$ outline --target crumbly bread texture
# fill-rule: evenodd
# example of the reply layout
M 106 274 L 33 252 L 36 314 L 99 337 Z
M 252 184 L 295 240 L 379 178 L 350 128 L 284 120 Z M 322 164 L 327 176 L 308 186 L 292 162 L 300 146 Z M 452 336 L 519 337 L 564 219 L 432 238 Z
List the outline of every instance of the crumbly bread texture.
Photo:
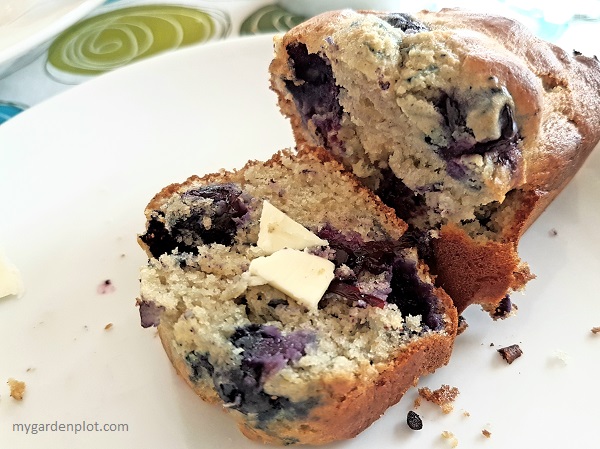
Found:
M 413 16 L 407 14 L 344 10 L 322 14 L 275 38 L 275 55 L 270 67 L 272 89 L 277 93 L 281 111 L 290 118 L 297 144 L 324 145 L 413 227 L 431 235 L 434 255 L 429 260 L 439 282 L 453 299 L 459 312 L 472 303 L 480 303 L 495 316 L 505 313 L 510 292 L 521 289 L 532 276 L 516 251 L 521 235 L 571 179 L 600 139 L 600 65 L 597 58 L 565 51 L 532 35 L 525 27 L 510 19 L 447 8 L 438 12 L 423 11 Z
M 20 401 L 23 399 L 26 388 L 25 382 L 19 381 L 13 378 L 9 378 L 7 382 L 10 388 L 10 395 L 14 400 Z
M 189 178 L 184 183 L 168 186 L 155 196 L 146 208 L 147 230 L 138 238 L 150 261 L 141 271 L 141 291 L 138 303 L 143 327 L 157 325 L 162 344 L 178 373 L 204 401 L 221 405 L 237 422 L 242 432 L 251 439 L 274 444 L 321 444 L 354 437 L 382 415 L 387 408 L 397 402 L 419 377 L 448 363 L 457 329 L 457 313 L 448 294 L 433 285 L 427 266 L 418 260 L 411 237 L 404 233 L 407 225 L 325 151 L 313 149 L 297 153 L 279 152 L 265 163 L 252 161 L 239 170 Z M 315 310 L 310 311 L 293 298 L 268 285 L 261 285 L 248 273 L 250 262 L 266 254 L 257 244 L 261 214 L 266 200 L 329 244 L 305 249 L 312 255 L 331 260 L 335 265 L 335 277 Z

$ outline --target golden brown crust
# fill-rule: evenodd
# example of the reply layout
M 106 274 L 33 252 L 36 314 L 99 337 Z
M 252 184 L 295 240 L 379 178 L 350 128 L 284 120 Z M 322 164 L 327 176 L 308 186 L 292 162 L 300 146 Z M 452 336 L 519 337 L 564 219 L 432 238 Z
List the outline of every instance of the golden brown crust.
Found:
M 482 243 L 473 241 L 464 231 L 454 226 L 447 226 L 442 228 L 440 238 L 433 241 L 436 257 L 437 283 L 444 288 L 453 299 L 460 314 L 471 303 L 476 302 L 481 304 L 496 303 L 505 296 L 507 291 L 521 288 L 522 276 L 518 276 L 520 262 L 515 245 L 511 243 L 486 242 Z
M 335 441 L 353 438 L 372 424 L 391 406 L 397 403 L 409 388 L 416 385 L 419 377 L 432 372 L 449 361 L 457 331 L 458 317 L 451 298 L 441 289 L 436 289 L 436 294 L 440 300 L 441 310 L 447 319 L 444 334 L 432 333 L 406 346 L 387 365 L 378 367 L 379 374 L 359 383 L 353 378 L 326 378 L 322 380 L 323 399 L 307 418 L 284 422 L 267 428 L 256 427 L 239 412 L 225 408 L 235 419 L 241 432 L 248 438 L 264 443 L 280 445 L 296 442 L 303 444 L 321 445 Z M 161 324 L 157 329 L 166 353 L 176 371 L 201 399 L 212 404 L 223 404 L 210 385 L 192 382 L 188 367 L 184 360 L 176 353 L 172 345 L 173 339 L 170 326 Z

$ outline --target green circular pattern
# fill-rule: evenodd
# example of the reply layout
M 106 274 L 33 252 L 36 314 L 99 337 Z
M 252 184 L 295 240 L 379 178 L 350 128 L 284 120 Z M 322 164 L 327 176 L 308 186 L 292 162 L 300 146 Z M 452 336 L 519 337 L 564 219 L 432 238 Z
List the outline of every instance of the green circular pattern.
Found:
M 114 10 L 90 18 L 78 23 L 61 34 L 52 44 L 48 53 L 48 64 L 60 71 L 78 75 L 97 75 L 136 61 L 159 53 L 225 36 L 229 30 L 230 24 L 229 18 L 219 11 L 209 12 L 188 7 L 171 5 L 143 5 Z
M 240 28 L 240 35 L 251 35 L 263 33 L 280 32 L 285 32 L 297 25 L 306 20 L 306 17 L 299 16 L 291 13 L 277 5 L 269 5 L 259 9 L 245 19 Z

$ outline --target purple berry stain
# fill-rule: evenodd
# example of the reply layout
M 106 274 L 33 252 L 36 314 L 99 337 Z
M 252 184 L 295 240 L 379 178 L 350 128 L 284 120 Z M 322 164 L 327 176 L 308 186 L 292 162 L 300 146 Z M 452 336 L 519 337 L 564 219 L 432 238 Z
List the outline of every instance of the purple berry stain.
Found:
M 243 197 L 241 189 L 233 183 L 207 185 L 188 190 L 181 195 L 182 202 L 190 206 L 190 213 L 183 218 L 176 218 L 171 222 L 162 211 L 157 211 L 148 224 L 146 233 L 139 237 L 148 247 L 153 257 L 158 258 L 163 254 L 170 254 L 177 248 L 181 254 L 185 252 L 196 254 L 198 245 L 216 243 L 226 245 L 232 245 L 238 227 L 243 221 L 248 209 Z M 200 206 L 203 200 L 213 200 L 210 207 Z

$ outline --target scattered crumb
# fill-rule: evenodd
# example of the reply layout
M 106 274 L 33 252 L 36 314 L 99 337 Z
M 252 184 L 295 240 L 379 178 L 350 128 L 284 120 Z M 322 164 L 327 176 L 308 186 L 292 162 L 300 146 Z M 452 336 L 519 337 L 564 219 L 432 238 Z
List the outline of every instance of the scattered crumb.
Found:
M 555 350 L 553 358 L 557 361 L 562 365 L 565 366 L 567 365 L 569 360 L 569 356 L 566 352 L 559 349 L 558 349 L 556 350 Z
M 26 369 L 26 372 L 30 372 L 35 371 L 35 368 L 31 367 L 30 367 Z
M 10 388 L 10 396 L 16 400 L 22 401 L 26 386 L 25 382 L 19 381 L 10 377 L 7 382 Z
M 107 324 L 106 324 L 104 328 L 105 330 L 109 330 L 113 327 L 113 323 L 109 323 Z
M 24 288 L 21 275 L 18 269 L 0 252 L 0 298 L 11 296 L 21 297 L 24 292 Z
M 421 396 L 417 396 L 414 401 L 414 408 L 416 408 L 420 407 L 422 399 Z
M 549 230 L 549 236 L 554 237 L 558 235 L 558 233 L 556 229 L 553 228 Z
M 409 428 L 413 430 L 421 430 L 423 426 L 422 420 L 419 415 L 415 412 L 411 410 L 411 411 L 408 412 L 407 417 L 407 423 Z
M 489 430 L 485 429 L 483 429 L 482 432 L 483 436 L 487 437 L 485 438 L 490 438 L 491 436 L 491 432 Z
M 492 347 L 496 345 L 492 342 L 491 344 L 490 342 L 490 347 Z
M 114 292 L 115 288 L 110 279 L 105 279 L 102 283 L 98 285 L 97 289 L 97 293 L 100 294 L 109 294 Z
M 443 413 L 446 414 L 450 413 L 453 409 L 453 403 L 458 395 L 459 393 L 458 388 L 443 384 L 440 388 L 433 391 L 426 387 L 418 389 L 420 397 L 436 404 L 441 408 Z
M 458 441 L 457 439 L 452 432 L 448 431 L 442 431 L 441 436 L 447 440 L 449 441 L 450 445 L 452 448 L 456 448 L 458 445 Z
M 596 326 L 598 327 L 593 327 L 591 330 L 592 333 L 596 334 L 600 333 L 600 326 Z
M 126 256 L 126 254 L 122 253 L 120 256 L 120 258 L 125 258 Z
M 509 346 L 501 348 L 497 350 L 508 364 L 512 364 L 514 360 L 520 357 L 523 353 L 518 344 L 514 344 Z
M 457 336 L 461 334 L 468 328 L 468 324 L 465 318 L 461 315 L 458 318 Z
M 469 417 L 471 416 L 469 412 L 465 410 L 463 410 L 463 416 L 465 417 Z

